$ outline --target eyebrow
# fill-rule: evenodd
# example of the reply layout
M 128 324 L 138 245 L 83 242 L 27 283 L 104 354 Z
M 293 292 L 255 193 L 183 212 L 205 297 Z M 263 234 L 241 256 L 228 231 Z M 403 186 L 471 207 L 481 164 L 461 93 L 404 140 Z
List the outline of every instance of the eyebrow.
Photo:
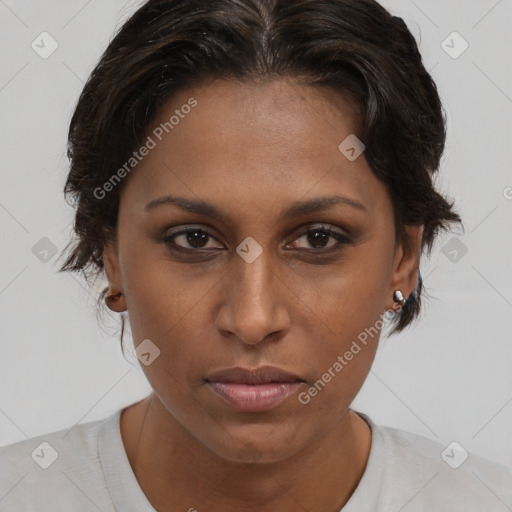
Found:
M 360 201 L 339 195 L 319 197 L 304 201 L 298 201 L 291 204 L 282 214 L 282 219 L 287 219 L 319 212 L 329 209 L 340 204 L 347 205 L 362 212 L 368 213 L 367 208 Z M 187 212 L 199 214 L 223 221 L 228 220 L 228 215 L 222 210 L 216 206 L 205 201 L 176 196 L 167 195 L 153 200 L 145 206 L 144 211 L 148 213 L 164 205 L 174 205 Z

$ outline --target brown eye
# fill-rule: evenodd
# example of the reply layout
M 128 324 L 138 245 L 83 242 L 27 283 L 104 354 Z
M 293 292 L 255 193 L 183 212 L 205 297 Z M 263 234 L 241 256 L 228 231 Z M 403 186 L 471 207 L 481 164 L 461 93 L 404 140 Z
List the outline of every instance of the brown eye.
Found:
M 326 249 L 328 250 L 335 247 L 349 243 L 351 243 L 351 239 L 347 235 L 333 230 L 329 227 L 321 226 L 310 228 L 300 237 L 297 240 L 304 238 L 309 245 L 311 246 L 313 251 L 317 250 L 321 251 Z M 336 242 L 327 246 L 330 239 L 334 239 Z M 295 248 L 304 248 L 302 247 L 297 247 L 297 243 L 295 240 Z
M 203 229 L 195 228 L 190 228 L 164 237 L 163 241 L 169 245 L 188 250 L 201 249 L 208 249 L 207 244 L 210 239 L 215 239 L 211 233 Z M 180 243 L 176 242 L 180 239 Z

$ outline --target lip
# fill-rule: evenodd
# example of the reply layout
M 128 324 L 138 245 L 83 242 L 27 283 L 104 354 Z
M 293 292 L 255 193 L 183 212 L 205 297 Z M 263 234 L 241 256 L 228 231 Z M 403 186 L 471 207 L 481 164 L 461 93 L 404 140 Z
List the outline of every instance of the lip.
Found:
M 295 393 L 302 384 L 301 382 L 285 383 L 246 384 L 223 382 L 207 382 L 207 386 L 218 396 L 222 398 L 232 409 L 242 412 L 261 412 L 273 409 Z
M 222 370 L 213 373 L 207 376 L 205 380 L 208 382 L 218 382 L 244 384 L 258 384 L 283 383 L 306 382 L 302 378 L 295 374 L 284 370 L 278 367 L 270 366 L 263 366 L 255 369 L 249 369 L 241 367 L 235 367 Z
M 238 367 L 214 372 L 205 379 L 207 386 L 228 405 L 235 410 L 243 412 L 261 412 L 273 409 L 295 393 L 305 380 L 293 373 L 288 372 L 278 367 L 265 366 L 254 370 Z

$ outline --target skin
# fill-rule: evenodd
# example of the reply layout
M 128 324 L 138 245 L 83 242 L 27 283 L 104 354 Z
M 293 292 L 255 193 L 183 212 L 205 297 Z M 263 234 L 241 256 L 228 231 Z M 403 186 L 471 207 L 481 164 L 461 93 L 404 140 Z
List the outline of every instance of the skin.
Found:
M 217 81 L 179 93 L 161 109 L 151 127 L 165 121 L 192 96 L 199 104 L 148 154 L 122 185 L 116 242 L 104 248 L 105 268 L 112 293 L 123 292 L 115 310 L 128 312 L 135 345 L 149 338 L 161 352 L 151 364 L 141 366 L 153 390 L 148 398 L 122 410 L 121 433 L 128 459 L 144 493 L 157 510 L 259 511 L 338 511 L 347 502 L 363 475 L 371 447 L 371 432 L 366 422 L 349 407 L 369 373 L 378 345 L 378 334 L 305 406 L 295 394 L 273 410 L 257 413 L 238 412 L 230 408 L 203 383 L 208 373 L 235 366 L 254 368 L 269 364 L 297 374 L 306 380 L 299 391 L 306 391 L 347 351 L 360 332 L 376 324 L 384 312 L 393 308 L 393 290 L 400 289 L 407 298 L 416 285 L 421 248 L 421 227 L 407 226 L 411 249 L 395 244 L 393 206 L 385 186 L 373 175 L 363 155 L 350 162 L 337 148 L 348 135 L 360 133 L 350 103 L 332 91 L 315 89 L 280 80 L 257 85 Z M 282 220 L 282 212 L 294 202 L 338 194 L 363 202 L 366 212 L 341 203 L 323 211 Z M 226 221 L 185 211 L 170 203 L 145 213 L 144 207 L 152 200 L 169 194 L 207 201 L 226 212 Z M 189 254 L 175 252 L 160 239 L 191 226 L 208 230 L 213 236 L 196 246 L 183 234 L 173 242 L 189 250 Z M 351 244 L 340 244 L 332 236 L 315 243 L 306 230 L 320 225 L 351 236 Z M 262 254 L 249 264 L 235 250 L 250 235 L 262 247 Z M 253 462 L 241 457 L 240 450 L 255 454 Z M 200 246 L 212 252 L 197 256 Z

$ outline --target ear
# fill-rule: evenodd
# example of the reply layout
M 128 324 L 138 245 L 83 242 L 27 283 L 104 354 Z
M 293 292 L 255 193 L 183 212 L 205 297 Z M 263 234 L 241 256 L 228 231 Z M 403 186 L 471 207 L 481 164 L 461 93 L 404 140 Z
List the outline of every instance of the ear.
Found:
M 393 274 L 388 293 L 389 298 L 386 304 L 386 309 L 393 309 L 393 292 L 398 289 L 402 291 L 404 298 L 407 298 L 414 290 L 416 286 L 418 277 L 420 260 L 422 251 L 423 225 L 418 226 L 406 225 L 405 229 L 408 239 L 408 244 L 399 244 L 397 248 L 393 265 Z
M 109 293 L 114 294 L 122 293 L 119 299 L 114 302 L 111 306 L 118 312 L 122 312 L 127 310 L 126 302 L 124 294 L 122 294 L 123 290 L 118 253 L 116 241 L 109 241 L 105 247 L 103 253 L 103 258 L 104 268 L 109 284 Z

